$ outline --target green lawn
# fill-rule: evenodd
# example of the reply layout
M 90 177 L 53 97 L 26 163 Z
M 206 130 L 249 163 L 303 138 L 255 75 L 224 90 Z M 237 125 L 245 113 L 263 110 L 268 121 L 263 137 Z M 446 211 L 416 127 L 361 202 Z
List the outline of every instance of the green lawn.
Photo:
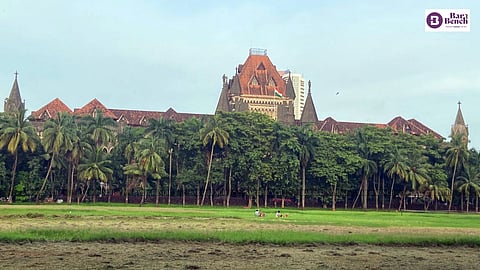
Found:
M 282 213 L 289 214 L 287 218 L 279 219 L 275 217 L 276 208 L 262 209 L 267 215 L 263 218 L 254 217 L 254 209 L 213 207 L 195 207 L 164 206 L 156 207 L 148 205 L 143 207 L 118 205 L 53 205 L 0 205 L 0 242 L 37 241 L 155 241 L 170 240 L 193 241 L 216 241 L 236 243 L 267 243 L 284 244 L 315 243 L 382 244 L 393 245 L 397 244 L 412 245 L 463 245 L 480 246 L 480 215 L 476 214 L 406 212 L 350 211 L 336 211 L 317 209 L 300 210 L 296 209 L 282 209 Z

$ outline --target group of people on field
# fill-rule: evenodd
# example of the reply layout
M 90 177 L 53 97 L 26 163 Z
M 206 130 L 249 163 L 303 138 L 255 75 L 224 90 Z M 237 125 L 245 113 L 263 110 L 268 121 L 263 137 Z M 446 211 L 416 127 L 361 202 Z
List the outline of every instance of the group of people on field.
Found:
M 266 214 L 258 209 L 256 209 L 254 213 L 255 217 L 265 217 L 266 215 Z M 284 218 L 288 217 L 288 214 L 283 214 L 279 211 L 281 210 L 277 210 L 276 215 L 275 213 L 277 219 L 278 218 Z

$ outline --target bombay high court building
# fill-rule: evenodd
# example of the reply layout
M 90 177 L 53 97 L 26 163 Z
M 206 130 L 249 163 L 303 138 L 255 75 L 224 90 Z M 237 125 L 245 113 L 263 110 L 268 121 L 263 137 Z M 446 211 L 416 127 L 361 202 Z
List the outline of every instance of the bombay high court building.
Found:
M 245 62 L 236 67 L 234 76 L 223 75 L 223 82 L 215 112 L 255 112 L 267 115 L 273 119 L 288 125 L 311 125 L 315 130 L 334 133 L 345 133 L 367 125 L 379 128 L 391 128 L 394 133 L 406 133 L 414 135 L 425 135 L 429 134 L 439 139 L 444 139 L 441 135 L 415 119 L 405 119 L 401 116 L 397 116 L 387 123 L 366 123 L 337 121 L 330 116 L 323 120 L 318 119 L 312 95 L 312 85 L 310 81 L 306 83 L 300 75 L 285 71 L 279 71 L 269 58 L 265 49 L 250 49 Z M 78 116 L 93 115 L 101 110 L 103 115 L 116 121 L 120 127 L 129 126 L 147 126 L 150 118 L 158 119 L 163 118 L 180 122 L 192 117 L 201 118 L 212 116 L 208 114 L 197 114 L 178 112 L 171 108 L 166 111 L 150 111 L 127 109 L 116 109 L 106 106 L 95 97 L 82 107 L 72 109 L 56 96 L 51 102 L 31 112 L 28 120 L 41 132 L 44 122 L 52 118 L 56 118 L 59 112 L 64 112 Z M 9 112 L 24 109 L 25 104 L 20 95 L 17 73 L 15 73 L 15 78 L 9 96 L 5 99 L 4 111 Z M 465 126 L 459 105 L 457 116 L 454 126 L 461 125 Z

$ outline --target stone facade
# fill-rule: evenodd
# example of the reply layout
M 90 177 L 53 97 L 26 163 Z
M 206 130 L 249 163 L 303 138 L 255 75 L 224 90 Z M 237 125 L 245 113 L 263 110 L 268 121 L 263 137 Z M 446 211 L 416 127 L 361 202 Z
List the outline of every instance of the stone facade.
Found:
M 244 64 L 240 64 L 236 69 L 236 74 L 229 80 L 224 74 L 222 91 L 215 111 L 236 112 L 250 111 L 265 114 L 283 123 L 290 124 L 294 124 L 294 104 L 295 94 L 293 86 L 290 80 L 285 81 L 270 60 L 266 53 L 266 50 L 255 49 L 251 49 L 248 57 Z

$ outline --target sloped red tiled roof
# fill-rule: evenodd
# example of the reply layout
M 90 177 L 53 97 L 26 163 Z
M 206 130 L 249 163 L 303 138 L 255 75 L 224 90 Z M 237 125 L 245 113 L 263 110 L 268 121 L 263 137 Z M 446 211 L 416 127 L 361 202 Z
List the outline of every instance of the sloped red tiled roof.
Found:
M 91 115 L 97 110 L 99 110 L 103 112 L 104 117 L 108 117 L 114 119 L 116 119 L 116 115 L 113 113 L 108 109 L 100 102 L 95 98 L 94 99 L 85 105 L 81 108 L 78 108 L 74 109 L 74 114 L 81 116 L 87 115 Z
M 341 122 L 329 117 L 322 121 L 318 121 L 316 125 L 317 130 L 321 131 L 344 134 L 359 128 L 366 126 L 370 126 L 383 129 L 388 127 L 392 128 L 393 132 L 398 133 L 406 133 L 414 135 L 425 135 L 432 134 L 435 138 L 442 139 L 444 138 L 441 135 L 429 128 L 415 119 L 406 120 L 399 116 L 396 117 L 386 124 L 372 123 L 346 122 Z
M 187 120 L 185 119 L 194 118 L 202 118 L 211 116 L 212 115 L 204 114 L 184 113 L 180 113 L 176 112 L 173 108 L 169 108 L 163 115 L 163 118 L 167 119 L 172 119 L 176 121 L 177 122 L 181 122 Z
M 347 122 L 345 122 L 337 121 L 331 117 L 329 117 L 324 120 L 319 122 L 317 125 L 318 130 L 323 131 L 343 134 L 365 126 L 371 126 L 379 128 L 386 128 L 387 126 L 386 124 L 372 123 Z
M 407 121 L 414 125 L 422 131 L 422 134 L 431 134 L 436 138 L 441 139 L 445 138 L 444 137 L 433 130 L 429 128 L 420 122 L 415 119 L 410 119 Z
M 387 125 L 391 127 L 394 131 L 394 132 L 401 133 L 407 133 L 415 135 L 420 135 L 425 133 L 425 132 L 412 122 L 408 121 L 403 118 L 399 116 L 391 120 Z
M 51 118 L 56 118 L 59 112 L 65 112 L 71 114 L 74 112 L 58 98 L 56 98 L 50 102 L 36 111 L 32 111 L 31 116 L 34 120 L 43 120 Z
M 110 109 L 108 110 L 115 114 L 117 122 L 123 122 L 129 125 L 136 126 L 143 126 L 148 124 L 148 119 L 157 119 L 161 118 L 168 119 L 172 119 L 177 122 L 181 122 L 189 118 L 194 118 L 192 117 L 201 118 L 209 115 L 204 114 L 182 113 L 177 113 L 174 109 L 170 108 L 166 112 L 150 111 L 135 110 L 117 109 Z
M 374 123 L 366 123 L 346 122 L 338 122 L 338 127 L 339 133 L 345 133 L 362 127 L 367 126 L 371 126 L 379 128 L 386 128 L 386 125 L 382 124 Z
M 241 94 L 246 95 L 263 95 L 274 96 L 274 89 L 276 88 L 278 92 L 285 96 L 286 92 L 286 84 L 267 55 L 261 55 L 251 54 L 246 60 L 244 64 L 238 66 L 237 73 L 240 82 Z M 269 84 L 272 79 L 275 85 Z
M 336 129 L 337 121 L 332 118 L 333 117 L 329 117 L 324 120 L 317 123 L 317 128 L 319 131 L 332 132 L 336 132 Z
M 129 125 L 136 126 L 144 125 L 144 124 L 148 123 L 148 119 L 152 119 L 150 118 L 156 119 L 161 118 L 163 114 L 162 112 L 150 111 L 134 110 L 120 109 L 108 109 L 116 116 L 115 119 L 119 122 L 123 122 Z

